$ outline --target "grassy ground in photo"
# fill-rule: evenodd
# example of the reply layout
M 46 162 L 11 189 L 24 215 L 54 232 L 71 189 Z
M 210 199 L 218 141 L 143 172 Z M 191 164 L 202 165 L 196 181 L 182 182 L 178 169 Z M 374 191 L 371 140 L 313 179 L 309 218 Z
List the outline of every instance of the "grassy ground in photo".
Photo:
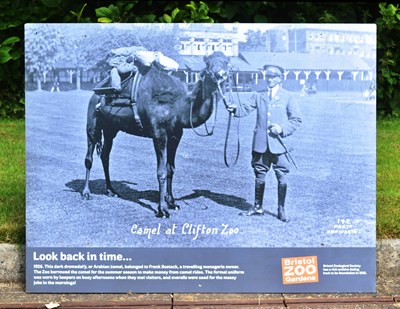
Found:
M 112 247 L 135 248 L 209 248 L 216 247 L 245 248 L 362 247 L 375 246 L 376 188 L 375 158 L 376 148 L 375 103 L 363 100 L 362 93 L 324 92 L 299 98 L 303 117 L 303 125 L 293 138 L 285 138 L 285 144 L 294 146 L 293 156 L 299 169 L 291 169 L 287 199 L 287 213 L 291 220 L 289 225 L 276 219 L 277 206 L 276 179 L 274 173 L 268 173 L 264 199 L 265 216 L 249 217 L 239 215 L 253 205 L 254 177 L 250 164 L 251 149 L 256 113 L 240 119 L 240 128 L 236 129 L 239 119 L 233 119 L 227 154 L 232 158 L 237 153 L 234 141 L 240 140 L 241 156 L 234 168 L 224 166 L 224 144 L 229 115 L 221 104 L 216 117 L 210 117 L 206 127 L 214 133 L 207 137 L 200 137 L 189 128 L 184 131 L 176 156 L 172 190 L 180 209 L 171 211 L 169 220 L 155 217 L 158 204 L 157 162 L 152 139 L 121 133 L 114 139 L 110 160 L 111 183 L 120 197 L 110 197 L 106 194 L 103 170 L 99 158 L 95 155 L 90 175 L 91 200 L 82 199 L 86 172 L 84 163 L 87 147 L 85 128 L 87 104 L 92 93 L 88 91 L 72 91 L 56 93 L 34 91 L 26 93 L 26 243 L 28 247 Z M 252 93 L 240 92 L 232 98 L 233 102 L 244 102 Z M 154 228 L 161 232 L 151 235 L 138 232 Z M 349 230 L 340 230 L 338 222 L 349 222 Z M 197 133 L 205 133 L 205 127 L 196 128 Z M 197 236 L 192 227 L 203 231 Z M 229 227 L 233 233 L 227 235 L 225 227 Z
M 377 237 L 381 239 L 396 239 L 400 238 L 400 150 L 400 123 L 399 119 L 389 119 L 387 120 L 379 120 L 377 123 L 377 224 Z
M 0 243 L 4 243 L 25 244 L 25 124 L 24 120 L 0 120 Z
M 0 243 L 25 244 L 25 181 L 26 177 L 25 170 L 25 120 L 0 120 Z M 377 121 L 377 194 L 376 198 L 377 204 L 377 219 L 376 226 L 378 239 L 400 239 L 400 188 L 399 184 L 400 168 L 400 121 L 396 119 Z M 181 145 L 180 155 L 185 156 L 185 145 Z M 78 156 L 77 162 L 82 165 L 82 176 L 84 172 L 82 159 Z M 98 179 L 103 177 L 100 171 Z M 63 106 L 67 111 L 70 106 Z M 96 165 L 100 164 L 97 157 Z M 148 155 L 152 155 L 151 148 Z M 83 187 L 80 182 L 78 188 Z M 92 184 L 97 184 L 95 179 Z M 103 186 L 103 180 L 100 185 Z

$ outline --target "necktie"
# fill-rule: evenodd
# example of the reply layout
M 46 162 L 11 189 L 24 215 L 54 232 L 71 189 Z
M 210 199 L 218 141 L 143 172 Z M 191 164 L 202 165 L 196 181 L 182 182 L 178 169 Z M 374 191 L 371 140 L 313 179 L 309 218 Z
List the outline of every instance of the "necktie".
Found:
M 269 100 L 272 101 L 272 90 L 270 90 L 268 96 L 269 94 Z

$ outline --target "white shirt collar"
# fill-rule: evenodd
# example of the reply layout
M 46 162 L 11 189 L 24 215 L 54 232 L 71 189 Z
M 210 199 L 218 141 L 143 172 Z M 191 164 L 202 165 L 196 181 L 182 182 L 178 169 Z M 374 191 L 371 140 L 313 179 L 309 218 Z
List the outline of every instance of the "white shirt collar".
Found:
M 281 86 L 277 85 L 271 89 L 268 90 L 268 94 L 269 96 L 269 91 L 272 91 L 272 98 L 274 98 L 280 87 Z

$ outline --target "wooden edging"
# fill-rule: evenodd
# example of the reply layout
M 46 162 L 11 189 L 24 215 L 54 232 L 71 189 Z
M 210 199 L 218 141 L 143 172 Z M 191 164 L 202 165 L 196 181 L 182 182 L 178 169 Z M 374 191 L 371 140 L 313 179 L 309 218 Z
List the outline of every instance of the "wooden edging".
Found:
M 120 301 L 98 302 L 89 301 L 85 302 L 65 302 L 53 305 L 59 305 L 53 308 L 66 308 L 70 309 L 85 308 L 110 308 L 117 309 L 153 307 L 154 308 L 188 308 L 193 307 L 197 308 L 201 307 L 224 308 L 241 308 L 246 307 L 251 308 L 266 307 L 270 306 L 275 308 L 281 306 L 281 307 L 302 306 L 319 306 L 328 307 L 334 305 L 354 305 L 358 304 L 385 305 L 395 304 L 400 302 L 400 296 L 380 296 L 374 297 L 370 296 L 342 297 L 305 298 L 263 299 L 258 301 L 254 300 L 212 300 L 178 301 L 174 302 L 160 301 Z M 14 303 L 12 304 L 0 304 L 0 308 L 6 308 L 10 309 L 19 308 L 23 309 L 32 308 L 46 308 L 47 304 L 41 303 Z

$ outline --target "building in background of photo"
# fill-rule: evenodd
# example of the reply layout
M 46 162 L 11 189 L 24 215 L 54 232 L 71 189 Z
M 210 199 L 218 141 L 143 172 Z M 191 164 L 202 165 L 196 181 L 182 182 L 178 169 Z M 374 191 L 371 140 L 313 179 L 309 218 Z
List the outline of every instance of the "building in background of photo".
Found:
M 299 92 L 306 86 L 308 93 L 315 93 L 319 91 L 348 91 L 365 92 L 376 79 L 376 33 L 375 25 L 365 24 L 352 25 L 346 24 L 179 24 L 179 45 L 178 49 L 179 59 L 175 59 L 179 64 L 178 76 L 191 87 L 199 78 L 199 73 L 204 67 L 203 57 L 217 51 L 221 51 L 230 58 L 232 70 L 232 82 L 230 88 L 239 91 L 255 91 L 264 85 L 265 73 L 262 68 L 267 63 L 273 63 L 281 66 L 286 70 L 283 83 L 288 90 Z M 91 90 L 105 75 L 104 68 L 94 67 L 88 69 L 76 68 L 72 62 L 59 61 L 54 64 L 53 69 L 43 73 L 42 77 L 27 75 L 27 90 L 35 90 L 37 78 L 41 78 L 50 90 L 53 81 L 57 77 L 65 90 L 78 89 L 84 89 Z
M 274 63 L 282 66 L 286 70 L 284 78 L 285 87 L 293 91 L 301 91 L 304 84 L 311 89 L 310 93 L 315 93 L 317 89 L 324 91 L 336 90 L 341 91 L 364 91 L 375 78 L 376 48 L 376 34 L 370 25 L 352 27 L 342 24 L 308 24 L 274 25 L 260 24 L 258 28 L 250 29 L 248 24 L 239 24 L 235 26 L 222 24 L 215 27 L 206 27 L 194 24 L 188 24 L 181 27 L 184 34 L 181 38 L 182 44 L 179 52 L 182 56 L 180 69 L 185 75 L 185 81 L 190 84 L 197 81 L 197 74 L 202 68 L 200 58 L 215 51 L 222 51 L 231 58 L 235 88 L 240 91 L 250 91 L 259 88 L 259 81 L 265 79 L 265 73 L 262 69 L 265 63 Z M 242 28 L 249 29 L 245 33 Z

